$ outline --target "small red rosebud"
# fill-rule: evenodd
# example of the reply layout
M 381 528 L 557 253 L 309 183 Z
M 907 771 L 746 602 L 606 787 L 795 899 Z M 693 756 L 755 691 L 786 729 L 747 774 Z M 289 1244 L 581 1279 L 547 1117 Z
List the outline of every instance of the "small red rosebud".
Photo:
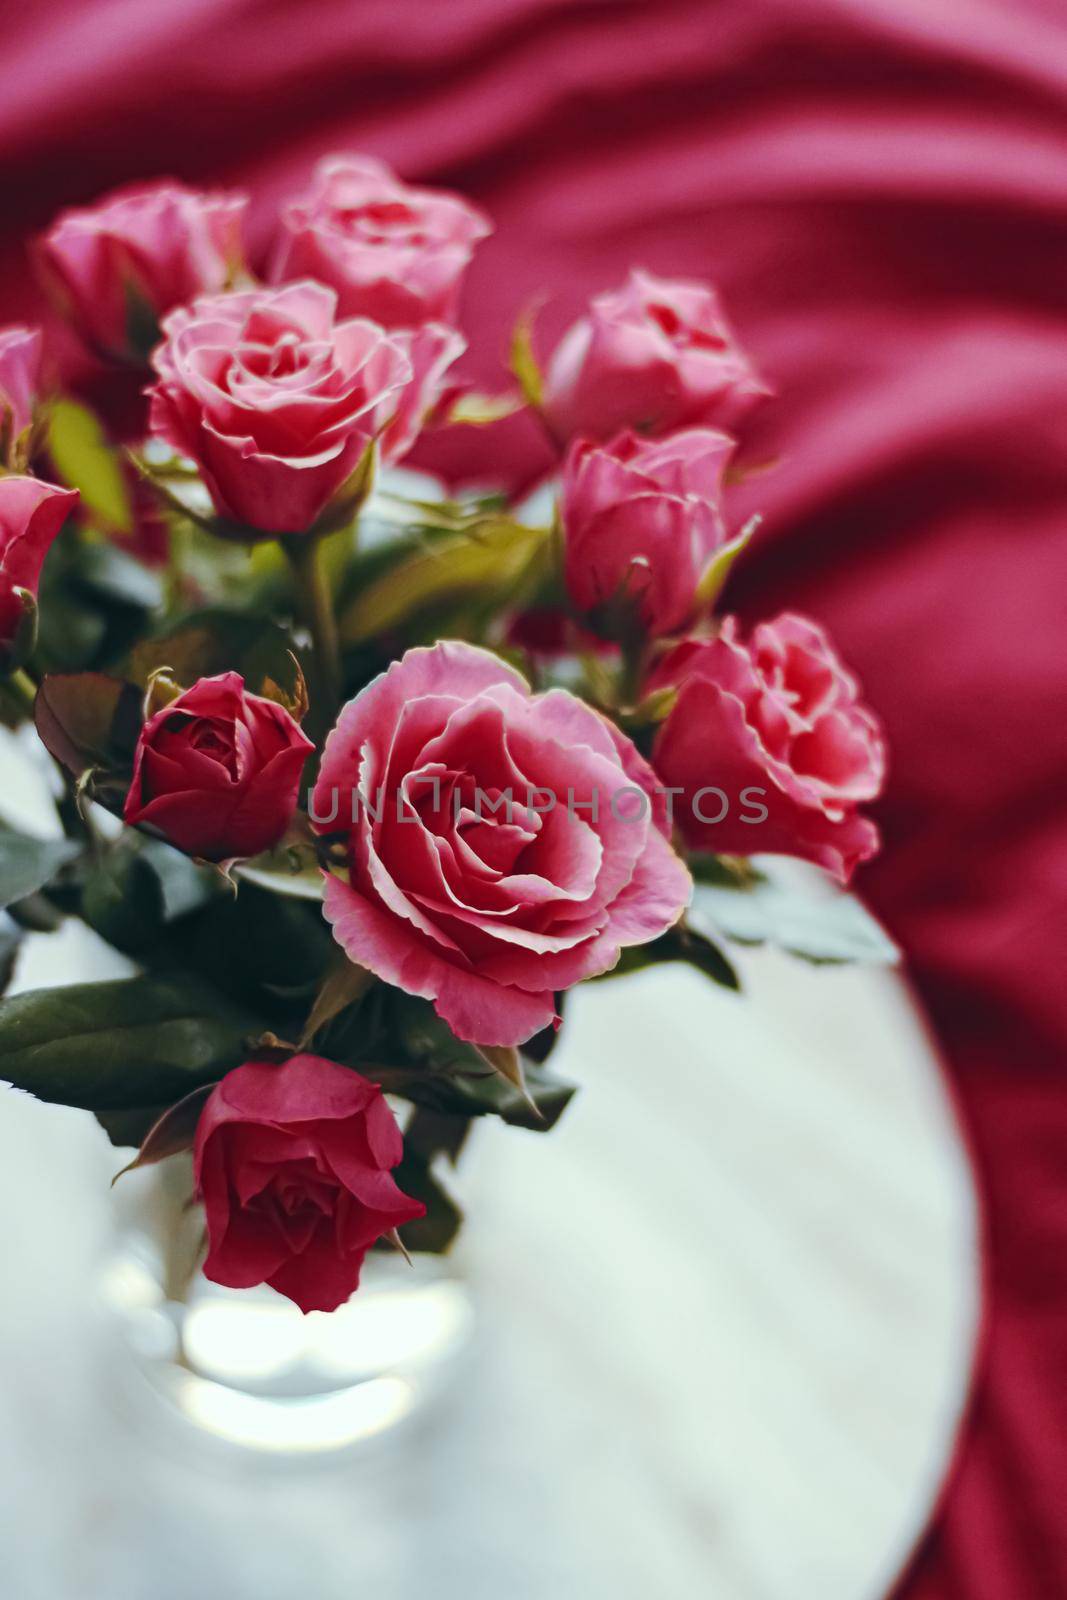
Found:
M 149 718 L 141 730 L 135 755 L 133 777 L 123 810 L 126 823 L 150 825 L 184 853 L 216 862 L 251 857 L 273 846 L 284 834 L 295 812 L 301 769 L 314 746 L 284 706 L 246 691 L 240 674 L 229 672 L 199 681 Z

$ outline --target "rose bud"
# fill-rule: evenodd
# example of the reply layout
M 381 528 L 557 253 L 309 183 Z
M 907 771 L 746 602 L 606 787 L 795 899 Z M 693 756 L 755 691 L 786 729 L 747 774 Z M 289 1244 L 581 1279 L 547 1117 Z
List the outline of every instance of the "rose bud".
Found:
M 35 599 L 44 559 L 51 545 L 79 500 L 77 491 L 56 486 L 28 476 L 0 476 L 0 660 L 10 663 L 33 603 L 18 592 Z
M 367 317 L 386 327 L 416 327 L 427 321 L 455 321 L 461 284 L 475 245 L 492 231 L 488 218 L 461 198 L 444 192 L 407 186 L 385 164 L 367 157 L 334 156 L 317 164 L 309 191 L 282 212 L 283 233 L 273 263 L 272 276 L 275 283 L 307 275 L 336 289 L 342 314 Z
M 545 374 L 542 410 L 550 429 L 561 442 L 579 435 L 604 440 L 626 427 L 657 435 L 682 426 L 703 426 L 730 430 L 767 391 L 723 318 L 716 292 L 708 285 L 662 280 L 635 269 L 621 289 L 594 297 L 586 315 L 573 324 L 554 352 Z
M 133 776 L 122 813 L 127 824 L 150 826 L 188 855 L 216 862 L 252 857 L 274 846 L 286 831 L 296 807 L 301 769 L 314 747 L 287 710 L 273 701 L 247 692 L 240 674 L 229 672 L 201 679 L 149 718 L 142 727 L 135 752 Z
M 858 808 L 882 792 L 887 752 L 879 720 L 860 700 L 858 682 L 842 664 L 822 629 L 810 620 L 788 613 L 756 627 L 745 643 L 734 618 L 726 618 L 716 639 L 684 642 L 666 656 L 647 683 L 650 690 L 676 685 L 679 694 L 656 739 L 652 764 L 663 783 L 679 792 L 673 814 L 683 836 L 693 847 L 729 854 L 781 853 L 813 861 L 846 882 L 856 864 L 874 855 L 880 842 L 877 828 Z
M 695 428 L 654 442 L 626 432 L 602 448 L 585 440 L 573 443 L 564 464 L 561 505 L 565 554 L 565 579 L 571 599 L 601 632 L 611 635 L 614 624 L 625 629 L 636 619 L 654 637 L 677 629 L 692 614 L 699 581 L 727 536 L 721 513 L 723 474 L 735 442 L 725 434 Z
M 143 365 L 158 336 L 158 322 L 165 312 L 198 294 L 220 291 L 244 270 L 240 230 L 249 198 L 240 192 L 197 192 L 171 180 L 119 189 L 90 207 L 64 210 L 39 242 L 38 253 L 44 275 L 61 308 L 96 352 Z
M 688 872 L 670 846 L 665 801 L 655 790 L 655 776 L 627 737 L 564 689 L 533 696 L 523 678 L 488 652 L 466 644 L 448 642 L 410 650 L 348 704 L 328 738 L 309 814 L 320 831 L 348 833 L 347 875 L 326 878 L 324 914 L 350 958 L 406 992 L 426 997 L 459 1038 L 489 1045 L 518 1045 L 556 1019 L 554 992 L 613 967 L 623 947 L 651 941 L 678 920 L 692 890 Z
M 310 529 L 355 472 L 370 442 L 379 438 L 385 460 L 396 461 L 411 446 L 448 365 L 462 347 L 461 337 L 450 330 L 423 329 L 418 336 L 388 334 L 374 322 L 358 319 L 336 322 L 336 292 L 307 280 L 278 289 L 249 291 L 198 300 L 164 319 L 165 342 L 152 355 L 159 381 L 151 391 L 150 425 L 153 433 L 197 462 L 218 514 L 239 525 L 234 534 L 304 532 Z
M 391 1174 L 403 1155 L 402 1135 L 380 1088 L 344 1065 L 303 1053 L 279 1065 L 253 1060 L 228 1073 L 213 1091 L 200 1116 L 194 1143 L 194 1181 L 205 1208 L 209 1249 L 203 1272 L 209 1280 L 234 1289 L 266 1283 L 307 1311 L 332 1311 L 345 1302 L 358 1286 L 364 1256 L 377 1238 L 425 1214 L 425 1205 L 401 1192 Z
M 40 380 L 41 348 L 41 330 L 16 324 L 0 329 L 0 439 L 3 443 L 3 458 L 11 466 L 20 456 L 25 459 L 24 437 L 32 425 L 35 400 Z

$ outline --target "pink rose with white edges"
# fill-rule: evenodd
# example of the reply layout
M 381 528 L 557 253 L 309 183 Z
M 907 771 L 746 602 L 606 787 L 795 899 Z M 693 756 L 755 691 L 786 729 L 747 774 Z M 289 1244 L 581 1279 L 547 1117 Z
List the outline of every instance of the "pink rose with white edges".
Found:
M 337 321 L 334 290 L 306 280 L 277 289 L 254 290 L 201 299 L 168 315 L 163 326 L 166 339 L 152 355 L 159 381 L 151 391 L 151 432 L 196 461 L 217 511 L 232 522 L 264 533 L 307 532 L 356 469 L 370 441 L 379 439 L 385 459 L 395 461 L 411 447 L 442 383 L 445 370 L 464 345 L 454 330 L 427 328 L 416 334 L 389 334 L 376 323 L 358 318 Z
M 613 967 L 622 948 L 655 939 L 676 921 L 690 898 L 690 874 L 671 848 L 665 804 L 648 765 L 619 730 L 564 690 L 533 695 L 522 677 L 485 650 L 450 642 L 409 651 L 348 704 L 328 738 L 309 814 L 321 832 L 347 837 L 347 873 L 326 878 L 324 912 L 347 955 L 389 983 L 429 999 L 458 1037 L 487 1045 L 517 1045 L 556 1019 L 554 992 Z
M 143 361 L 154 339 L 154 325 L 167 311 L 199 294 L 219 292 L 244 269 L 241 231 L 249 197 L 241 192 L 195 191 L 171 179 L 119 189 L 91 206 L 62 211 L 37 246 L 42 267 L 63 308 L 89 344 L 109 354 Z
M 882 793 L 887 751 L 880 721 L 861 701 L 859 686 L 819 625 L 803 617 L 787 613 L 755 627 L 745 641 L 734 618 L 726 618 L 716 639 L 685 641 L 663 659 L 647 684 L 650 690 L 675 684 L 680 692 L 657 737 L 652 761 L 663 784 L 677 790 L 673 816 L 688 844 L 724 854 L 780 853 L 812 860 L 846 882 L 856 864 L 872 856 L 880 846 L 877 827 L 859 809 Z
M 492 231 L 491 222 L 476 208 L 455 194 L 406 185 L 385 164 L 366 156 L 337 156 L 319 162 L 307 193 L 290 203 L 282 213 L 282 233 L 271 270 L 274 282 L 307 275 L 336 288 L 342 313 L 369 317 L 387 327 L 414 327 L 428 321 L 452 322 L 456 319 L 461 285 L 475 245 Z
M 710 285 L 660 279 L 636 268 L 621 289 L 595 296 L 587 313 L 571 326 L 556 349 L 545 372 L 542 410 L 549 427 L 562 442 L 580 435 L 602 440 L 626 428 L 657 435 L 679 427 L 700 426 L 731 430 L 767 391 L 727 324 L 715 290 Z
M 586 614 L 608 613 L 636 614 L 649 634 L 660 635 L 680 627 L 692 613 L 700 580 L 727 536 L 721 510 L 724 471 L 735 444 L 727 435 L 706 429 L 692 429 L 651 441 L 626 432 L 604 447 L 584 440 L 574 442 L 564 463 L 561 503 L 567 589 L 577 608 Z

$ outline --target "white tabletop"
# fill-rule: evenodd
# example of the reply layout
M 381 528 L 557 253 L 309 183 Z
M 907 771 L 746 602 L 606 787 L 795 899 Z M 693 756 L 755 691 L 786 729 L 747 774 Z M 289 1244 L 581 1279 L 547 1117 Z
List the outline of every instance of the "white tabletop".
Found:
M 458 1182 L 469 1217 L 462 1250 L 479 1305 L 475 1348 L 443 1403 L 387 1445 L 289 1471 L 177 1455 L 110 1402 L 108 1372 L 118 1353 L 91 1312 L 100 1252 L 107 1239 L 115 1155 L 88 1116 L 5 1093 L 0 1127 L 0 1282 L 0 1540 L 6 1592 L 19 1600 L 265 1600 L 304 1594 L 323 1600 L 637 1600 L 879 1600 L 921 1530 L 947 1459 L 965 1391 L 977 1313 L 975 1202 L 930 1048 L 897 980 L 881 972 L 809 968 L 760 952 L 742 960 L 749 995 L 740 1000 L 689 971 L 663 970 L 581 990 L 571 1008 L 557 1066 L 584 1086 L 555 1133 L 545 1136 L 486 1125 Z M 56 939 L 37 939 L 18 976 L 24 985 L 85 976 L 87 934 L 73 925 Z

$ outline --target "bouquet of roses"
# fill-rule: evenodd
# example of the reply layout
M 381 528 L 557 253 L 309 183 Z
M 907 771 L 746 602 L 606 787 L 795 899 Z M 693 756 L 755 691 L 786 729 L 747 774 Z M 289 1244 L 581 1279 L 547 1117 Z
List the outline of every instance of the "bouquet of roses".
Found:
M 62 215 L 38 243 L 39 269 L 85 349 L 62 386 L 43 362 L 41 331 L 17 325 L 0 332 L 0 711 L 9 727 L 32 723 L 49 762 L 61 834 L 0 833 L 4 964 L 10 976 L 21 934 L 77 917 L 131 961 L 132 977 L 17 994 L 0 1002 L 0 1077 L 40 1098 L 86 1109 L 142 1165 L 191 1149 L 211 1280 L 239 1288 L 267 1282 L 306 1310 L 336 1308 L 355 1290 L 368 1249 L 446 1250 L 461 1218 L 442 1172 L 479 1116 L 548 1131 L 573 1095 L 549 1061 L 574 985 L 662 962 L 689 962 L 716 983 L 737 987 L 727 943 L 771 940 L 819 961 L 885 956 L 890 947 L 848 896 L 767 870 L 766 855 L 802 857 L 843 883 L 879 841 L 863 809 L 883 785 L 881 728 L 818 623 L 788 613 L 746 632 L 716 607 L 753 529 L 729 526 L 737 426 L 766 392 L 707 287 L 633 272 L 623 289 L 597 297 L 540 370 L 526 323 L 514 337 L 512 393 L 486 399 L 456 379 L 460 282 L 489 222 L 461 198 L 407 186 L 375 160 L 328 159 L 279 219 L 272 249 L 254 277 L 241 246 L 245 196 L 153 183 Z M 426 429 L 447 422 L 489 442 L 493 419 L 527 406 L 559 451 L 554 512 L 538 518 L 500 496 L 417 498 L 396 468 Z

